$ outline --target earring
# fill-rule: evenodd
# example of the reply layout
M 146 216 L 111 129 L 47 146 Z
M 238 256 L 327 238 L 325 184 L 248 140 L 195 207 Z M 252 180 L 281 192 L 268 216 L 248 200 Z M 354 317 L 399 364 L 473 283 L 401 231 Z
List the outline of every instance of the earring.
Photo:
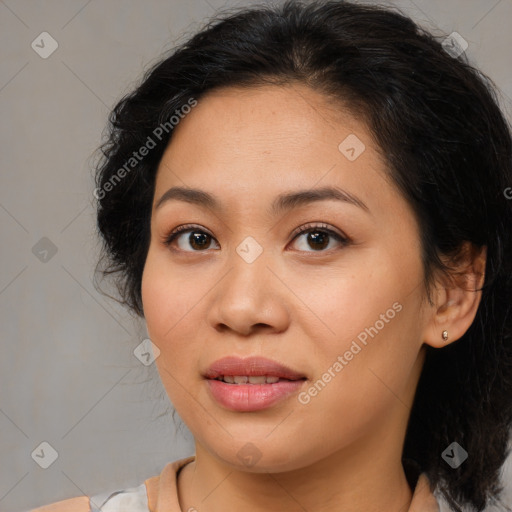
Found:
M 442 337 L 444 341 L 447 341 L 448 339 L 448 334 L 447 330 L 444 330 L 442 333 Z

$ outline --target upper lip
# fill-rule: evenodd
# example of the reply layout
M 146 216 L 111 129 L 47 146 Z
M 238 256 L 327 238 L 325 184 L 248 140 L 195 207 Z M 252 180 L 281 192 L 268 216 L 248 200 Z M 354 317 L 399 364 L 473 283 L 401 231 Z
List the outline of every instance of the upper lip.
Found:
M 208 379 L 215 379 L 222 376 L 273 376 L 290 380 L 295 380 L 304 379 L 305 376 L 275 361 L 262 357 L 255 357 L 242 358 L 232 356 L 222 358 L 216 361 L 209 367 L 204 376 Z

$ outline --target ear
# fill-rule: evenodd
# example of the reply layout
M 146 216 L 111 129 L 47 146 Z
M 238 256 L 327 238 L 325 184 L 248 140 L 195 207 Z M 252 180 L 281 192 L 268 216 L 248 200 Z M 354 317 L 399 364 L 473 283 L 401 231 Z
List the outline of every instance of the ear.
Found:
M 440 348 L 461 338 L 471 325 L 474 320 L 481 298 L 482 293 L 480 289 L 484 284 L 487 253 L 487 247 L 478 248 L 469 242 L 465 242 L 462 247 L 455 261 L 450 261 L 454 271 L 448 283 L 445 278 L 440 280 L 436 283 L 436 289 L 433 299 L 435 304 L 430 308 L 431 316 L 426 326 L 423 338 L 424 343 L 436 348 Z M 448 338 L 443 340 L 443 331 L 447 332 Z

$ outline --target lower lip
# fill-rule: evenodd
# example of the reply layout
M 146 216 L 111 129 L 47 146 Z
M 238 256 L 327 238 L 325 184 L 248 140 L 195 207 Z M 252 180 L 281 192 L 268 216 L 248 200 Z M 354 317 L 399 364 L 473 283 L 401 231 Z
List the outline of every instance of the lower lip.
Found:
M 231 410 L 245 412 L 261 410 L 267 408 L 297 392 L 303 385 L 306 380 L 286 381 L 282 381 L 270 384 L 229 384 L 216 379 L 207 379 L 208 384 L 212 395 L 219 404 Z

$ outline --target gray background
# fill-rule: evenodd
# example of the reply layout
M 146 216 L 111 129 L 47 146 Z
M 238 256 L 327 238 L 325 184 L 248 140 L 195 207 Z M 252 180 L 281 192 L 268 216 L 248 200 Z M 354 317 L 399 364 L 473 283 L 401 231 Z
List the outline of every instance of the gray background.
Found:
M 157 475 L 168 461 L 193 453 L 192 439 L 185 427 L 176 429 L 165 394 L 154 365 L 145 367 L 132 352 L 147 335 L 144 324 L 131 318 L 120 306 L 96 292 L 91 281 L 99 245 L 94 234 L 92 165 L 109 110 L 163 52 L 199 29 L 206 18 L 222 7 L 253 3 L 213 0 L 72 0 L 0 0 L 0 115 L 1 179 L 0 196 L 1 244 L 0 297 L 0 329 L 2 344 L 0 369 L 0 511 L 16 512 L 70 497 L 137 485 L 150 476 Z M 458 32 L 470 43 L 466 53 L 473 62 L 492 78 L 502 91 L 502 106 L 511 118 L 512 76 L 510 50 L 512 46 L 512 0 L 403 0 L 385 3 L 398 6 L 436 34 Z M 42 31 L 48 31 L 60 46 L 48 59 L 42 59 L 30 46 Z M 58 457 L 48 469 L 42 469 L 30 455 L 45 440 L 58 452 Z M 56 254 L 36 257 L 37 243 L 57 248 Z M 509 463 L 506 481 L 512 481 Z M 508 500 L 512 505 L 512 492 L 509 488 Z

